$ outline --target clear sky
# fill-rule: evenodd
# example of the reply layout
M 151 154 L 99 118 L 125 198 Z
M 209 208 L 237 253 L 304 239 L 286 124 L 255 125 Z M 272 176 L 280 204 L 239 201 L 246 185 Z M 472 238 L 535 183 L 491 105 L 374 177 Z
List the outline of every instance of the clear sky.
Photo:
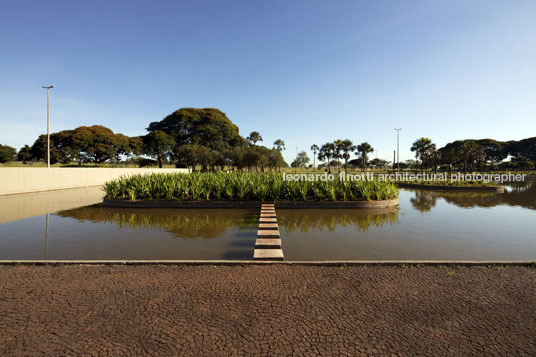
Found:
M 396 144 L 395 127 L 401 127 L 401 160 L 414 158 L 408 147 L 421 136 L 429 137 L 439 146 L 456 139 L 473 138 L 520 139 L 536 135 L 536 0 L 468 0 L 270 1 L 44 1 L 0 1 L 0 143 L 18 147 L 33 143 L 38 135 L 46 132 L 46 95 L 41 86 L 53 84 L 51 110 L 52 132 L 84 125 L 101 124 L 128 135 L 143 135 L 148 124 L 182 107 L 217 107 L 239 126 L 243 136 L 254 130 L 261 132 L 267 147 L 280 137 L 286 144 L 285 158 L 290 162 L 296 149 L 308 151 L 312 144 L 348 138 L 357 143 L 368 141 L 378 152 L 378 157 L 391 160 Z

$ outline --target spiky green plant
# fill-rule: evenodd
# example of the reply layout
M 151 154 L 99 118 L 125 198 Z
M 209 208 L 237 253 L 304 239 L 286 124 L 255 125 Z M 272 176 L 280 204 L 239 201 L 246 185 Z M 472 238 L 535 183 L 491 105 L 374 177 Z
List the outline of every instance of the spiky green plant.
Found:
M 365 200 L 384 200 L 398 197 L 398 189 L 395 184 L 376 180 L 368 181 L 284 181 L 282 175 L 275 173 L 255 173 L 234 172 L 230 173 L 154 174 L 124 177 L 105 183 L 106 197 L 114 199 L 143 200 L 237 200 L 272 201 L 283 200 L 296 201 L 317 200 L 338 201 Z

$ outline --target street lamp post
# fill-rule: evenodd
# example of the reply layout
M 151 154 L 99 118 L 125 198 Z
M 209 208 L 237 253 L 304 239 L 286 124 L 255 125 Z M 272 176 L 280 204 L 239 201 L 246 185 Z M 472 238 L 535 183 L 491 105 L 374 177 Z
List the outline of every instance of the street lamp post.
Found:
M 54 85 L 50 85 L 52 86 L 42 86 L 42 88 L 47 89 L 47 168 L 50 168 L 50 90 L 51 88 L 55 88 Z
M 394 130 L 398 131 L 397 132 L 397 172 L 399 172 L 399 131 L 403 129 L 400 128 L 395 128 Z

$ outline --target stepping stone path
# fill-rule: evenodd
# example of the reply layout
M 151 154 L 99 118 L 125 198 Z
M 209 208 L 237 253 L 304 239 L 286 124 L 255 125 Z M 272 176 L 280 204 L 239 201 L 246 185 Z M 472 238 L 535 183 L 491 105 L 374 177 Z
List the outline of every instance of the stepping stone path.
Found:
M 274 204 L 262 204 L 259 222 L 259 228 L 257 234 L 257 239 L 255 245 L 254 256 L 254 260 L 283 260 L 284 256 L 282 251 L 280 235 L 278 227 Z

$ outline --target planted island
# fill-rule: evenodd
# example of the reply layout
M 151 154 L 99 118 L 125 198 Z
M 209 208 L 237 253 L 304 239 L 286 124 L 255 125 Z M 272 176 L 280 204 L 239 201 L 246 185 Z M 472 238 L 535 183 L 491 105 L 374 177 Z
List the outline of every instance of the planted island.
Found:
M 359 208 L 388 208 L 398 205 L 398 187 L 393 183 L 374 180 L 368 181 L 285 181 L 280 173 L 251 173 L 235 171 L 230 173 L 221 172 L 207 173 L 134 175 L 107 182 L 104 187 L 106 193 L 105 204 L 114 206 L 133 207 L 250 207 L 259 207 L 260 202 L 273 201 L 281 208 L 288 207 Z

